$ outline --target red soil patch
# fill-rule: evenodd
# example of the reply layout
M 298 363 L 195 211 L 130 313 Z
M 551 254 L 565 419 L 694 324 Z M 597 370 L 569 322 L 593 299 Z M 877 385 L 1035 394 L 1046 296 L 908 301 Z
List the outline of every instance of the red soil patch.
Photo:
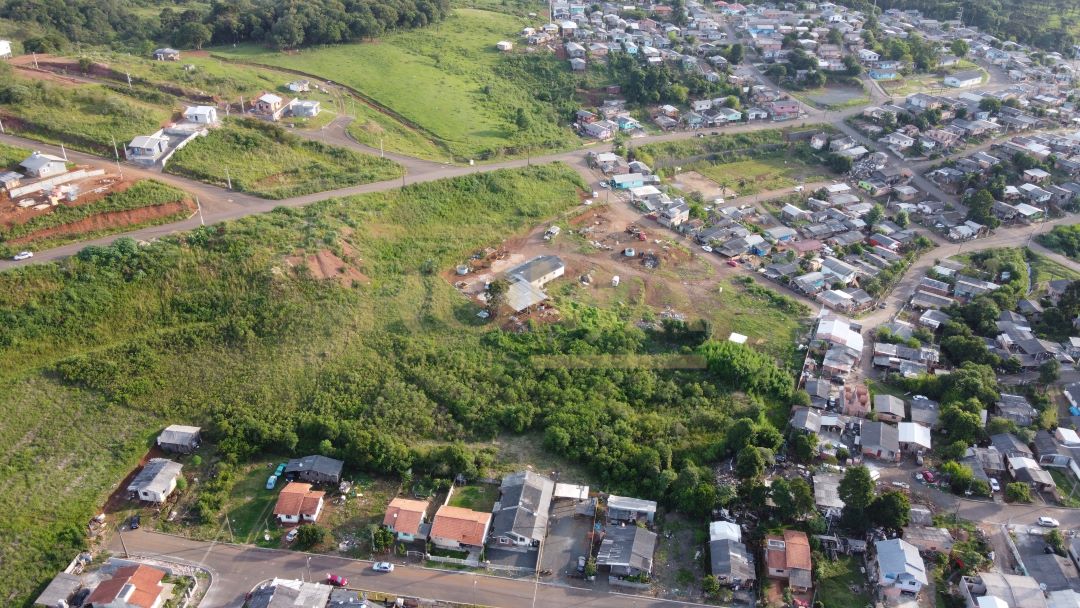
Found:
M 163 452 L 155 445 L 142 457 L 139 463 L 120 483 L 117 488 L 108 498 L 102 508 L 101 513 L 109 514 L 121 511 L 131 506 L 132 502 L 128 498 L 127 488 L 136 475 L 146 464 L 151 458 L 165 458 L 169 456 Z
M 303 256 L 289 256 L 285 261 L 291 266 L 296 267 L 302 264 L 306 267 L 311 276 L 320 280 L 331 279 L 339 281 L 343 286 L 348 287 L 358 283 L 362 284 L 370 282 L 369 278 L 359 270 L 346 262 L 328 249 L 323 249 L 316 253 Z M 351 258 L 355 256 L 355 250 L 345 242 L 343 246 L 347 256 Z
M 139 224 L 166 217 L 186 211 L 194 211 L 194 206 L 189 202 L 185 201 L 130 210 L 111 212 L 94 215 L 71 223 L 39 230 L 20 238 L 11 240 L 7 244 L 18 245 L 53 237 L 94 232 L 107 229 L 118 228 Z
M 120 181 L 118 176 L 110 174 L 77 182 L 80 189 L 80 194 L 77 200 L 73 202 L 64 201 L 60 205 L 67 206 L 81 206 L 94 203 L 113 193 L 123 192 L 133 184 L 133 180 Z M 51 213 L 57 208 L 53 207 L 42 210 L 35 210 L 31 207 L 21 208 L 5 196 L 0 195 L 0 226 L 7 227 L 23 224 L 36 217 Z M 32 196 L 20 197 L 20 201 L 29 198 L 41 203 L 47 202 L 45 197 L 41 192 Z M 95 192 L 99 188 L 101 192 Z

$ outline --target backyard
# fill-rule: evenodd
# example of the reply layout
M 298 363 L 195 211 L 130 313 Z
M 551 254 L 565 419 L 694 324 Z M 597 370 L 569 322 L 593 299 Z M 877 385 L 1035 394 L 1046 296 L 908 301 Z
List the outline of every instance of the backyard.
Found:
M 293 53 L 276 53 L 255 45 L 215 49 L 214 53 L 223 57 L 302 70 L 354 88 L 418 127 L 459 159 L 484 158 L 500 154 L 504 149 L 531 146 L 548 148 L 569 146 L 576 140 L 549 103 L 538 101 L 525 80 L 497 70 L 511 59 L 495 50 L 494 41 L 513 38 L 526 22 L 509 14 L 460 8 L 444 22 L 427 29 L 389 34 L 375 43 L 341 45 L 305 50 Z
M 458 487 L 454 489 L 449 502 L 451 506 L 461 507 L 481 512 L 490 512 L 499 496 L 499 486 L 494 484 L 481 484 Z
M 366 183 L 389 180 L 401 175 L 402 168 L 392 161 L 299 138 L 274 125 L 250 119 L 228 122 L 225 127 L 213 130 L 208 136 L 197 139 L 176 153 L 166 170 L 172 173 L 227 187 L 230 181 L 232 189 L 271 199 L 279 199 Z
M 823 603 L 826 608 L 860 608 L 872 604 L 866 577 L 860 570 L 861 564 L 856 556 L 839 556 L 834 560 L 825 559 L 823 555 L 817 554 L 814 560 L 818 570 L 817 589 L 817 599 Z

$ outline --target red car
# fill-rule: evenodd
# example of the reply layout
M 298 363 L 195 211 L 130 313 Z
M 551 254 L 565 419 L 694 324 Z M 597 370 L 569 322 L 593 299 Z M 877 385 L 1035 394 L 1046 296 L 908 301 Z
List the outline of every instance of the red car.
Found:
M 729 259 L 726 264 L 732 267 L 736 267 L 738 266 L 738 262 L 737 261 L 733 259 Z
M 346 587 L 348 584 L 348 580 L 340 575 L 332 574 L 327 574 L 326 583 L 329 585 L 337 587 Z
M 935 478 L 933 473 L 928 470 L 923 470 L 922 475 L 924 480 L 929 483 L 935 483 Z

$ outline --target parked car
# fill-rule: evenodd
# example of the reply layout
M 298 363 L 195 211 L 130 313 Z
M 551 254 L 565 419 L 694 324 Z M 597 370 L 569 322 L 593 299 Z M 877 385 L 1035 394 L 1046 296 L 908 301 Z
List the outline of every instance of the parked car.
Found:
M 290 543 L 294 541 L 298 535 L 298 528 L 292 528 L 285 536 L 285 542 Z
M 989 478 L 989 484 L 992 492 L 1000 492 L 1001 488 L 1000 484 L 997 479 L 993 478 Z
M 931 484 L 935 482 L 935 478 L 932 472 L 928 470 L 924 470 L 922 473 L 923 478 L 926 482 Z
M 587 561 L 586 557 L 582 555 L 578 557 L 577 564 L 577 571 L 580 573 L 584 573 Z
M 286 464 L 284 463 L 280 463 L 276 468 L 273 474 L 278 477 L 280 477 L 283 473 L 286 466 Z
M 702 250 L 708 253 L 709 253 L 713 252 L 713 248 L 711 246 L 707 245 L 702 245 Z
M 339 587 L 346 587 L 348 584 L 348 580 L 345 578 L 339 575 L 328 573 L 326 579 L 326 583 L 332 586 Z
M 377 562 L 372 567 L 374 571 L 379 572 L 389 573 L 394 571 L 394 564 L 387 562 Z
M 268 477 L 265 488 L 268 490 L 272 490 L 275 488 L 276 482 L 278 479 L 277 475 L 272 475 Z
M 738 266 L 738 262 L 734 259 L 730 259 L 727 261 L 727 265 L 732 267 L 736 267 Z
M 132 516 L 129 520 L 129 528 L 133 530 L 140 528 L 141 519 L 140 515 L 137 514 Z
M 33 253 L 30 251 L 22 251 L 13 256 L 13 261 L 21 261 L 29 259 L 33 257 Z
M 1060 525 L 1058 520 L 1047 516 L 1040 516 L 1037 520 L 1038 525 L 1043 527 L 1054 528 L 1058 527 Z

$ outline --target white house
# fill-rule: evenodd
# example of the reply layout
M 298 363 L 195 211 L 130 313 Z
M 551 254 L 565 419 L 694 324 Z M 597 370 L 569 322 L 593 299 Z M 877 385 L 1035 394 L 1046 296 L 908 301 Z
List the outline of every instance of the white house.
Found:
M 182 465 L 164 458 L 152 458 L 148 462 L 127 487 L 129 493 L 140 500 L 155 503 L 163 503 L 166 499 L 176 488 L 176 481 L 182 470 Z
M 66 161 L 62 158 L 35 151 L 32 155 L 25 160 L 21 162 L 19 166 L 25 169 L 27 176 L 35 178 L 46 178 L 62 174 L 67 172 Z
M 860 49 L 858 52 L 858 57 L 860 61 L 868 63 L 877 61 L 880 59 L 880 55 L 872 50 L 866 49 Z
M 886 594 L 892 593 L 897 595 L 901 592 L 918 593 L 927 582 L 926 568 L 923 560 L 915 546 L 901 539 L 892 539 L 875 542 L 875 546 L 878 583 L 885 589 Z
M 11 42 L 7 40 L 0 40 L 0 58 L 7 58 L 12 56 Z
M 982 72 L 979 70 L 967 70 L 948 75 L 943 80 L 943 84 L 950 87 L 961 88 L 979 85 L 982 81 Z
M 185 120 L 194 123 L 209 126 L 217 125 L 219 122 L 218 114 L 216 108 L 212 106 L 194 106 L 186 108 L 183 114 Z
M 316 522 L 324 505 L 325 491 L 312 491 L 310 483 L 291 482 L 281 490 L 273 512 L 281 524 L 292 524 Z
M 293 102 L 290 108 L 291 114 L 295 117 L 317 117 L 321 111 L 321 105 L 319 101 L 311 100 L 298 100 Z
M 167 151 L 169 144 L 169 138 L 160 132 L 147 136 L 137 136 L 125 147 L 125 154 L 127 159 L 135 162 L 152 163 L 156 162 Z
M 512 50 L 513 46 L 512 42 L 503 40 L 496 43 L 496 47 L 498 51 L 504 52 L 508 52 Z

